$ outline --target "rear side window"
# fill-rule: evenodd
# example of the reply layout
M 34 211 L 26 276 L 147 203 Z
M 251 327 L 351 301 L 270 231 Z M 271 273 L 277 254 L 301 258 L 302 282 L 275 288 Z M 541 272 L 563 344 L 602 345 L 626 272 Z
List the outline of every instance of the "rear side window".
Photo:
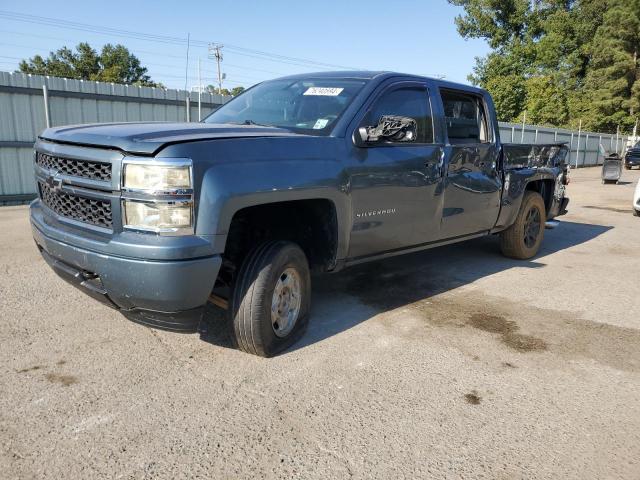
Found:
M 417 130 L 416 143 L 433 143 L 433 129 L 431 107 L 430 101 L 427 89 L 418 87 L 412 87 L 408 88 L 398 88 L 384 93 L 374 104 L 365 118 L 364 126 L 369 126 L 376 125 L 382 116 L 387 115 L 391 115 L 409 117 L 415 120 L 417 124 Z
M 487 118 L 483 102 L 481 98 L 476 96 L 458 92 L 443 90 L 441 93 L 449 143 L 454 144 L 485 143 L 490 141 L 488 131 Z

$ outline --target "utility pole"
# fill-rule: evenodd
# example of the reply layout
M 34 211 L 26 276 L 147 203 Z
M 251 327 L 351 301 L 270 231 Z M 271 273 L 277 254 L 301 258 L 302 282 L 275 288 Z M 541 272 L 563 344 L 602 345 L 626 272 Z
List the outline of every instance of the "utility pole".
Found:
M 186 60 L 185 69 L 185 92 L 188 88 L 188 76 L 189 60 L 190 40 L 190 33 L 188 33 L 187 40 Z
M 209 44 L 208 51 L 209 49 L 209 58 L 214 58 L 217 63 L 217 68 L 218 84 L 219 88 L 218 93 L 222 95 L 222 84 L 223 76 L 221 70 L 221 66 L 220 64 L 223 59 L 223 56 L 221 50 L 224 46 L 220 44 Z

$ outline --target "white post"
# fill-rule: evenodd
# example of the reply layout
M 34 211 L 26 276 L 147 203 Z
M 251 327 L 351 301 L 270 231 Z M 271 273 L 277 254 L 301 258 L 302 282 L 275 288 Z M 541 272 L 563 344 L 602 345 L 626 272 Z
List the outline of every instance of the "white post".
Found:
M 579 145 L 581 133 L 581 120 L 580 118 L 579 126 L 577 142 L 576 151 L 576 168 L 578 168 L 578 161 L 579 149 Z
M 511 143 L 514 143 L 515 139 L 515 126 L 512 126 L 511 131 Z
M 602 146 L 602 135 L 600 135 L 599 138 L 598 149 L 598 153 L 596 159 L 596 165 L 599 165 L 600 146 L 601 144 Z M 603 148 L 604 150 L 604 147 Z
M 535 137 L 534 144 L 537 144 L 538 140 L 538 128 L 536 128 L 535 131 Z
M 523 116 L 522 128 L 521 135 L 521 144 L 524 143 L 524 135 L 526 119 L 526 111 L 525 109 Z
M 45 120 L 46 127 L 49 128 L 51 127 L 51 122 L 50 111 L 49 100 L 48 89 L 46 85 L 43 85 L 42 89 L 43 89 L 44 108 Z
M 202 119 L 201 98 L 202 89 L 201 70 L 201 60 L 202 59 L 198 58 L 198 121 L 200 122 Z
M 186 104 L 186 122 L 190 122 L 191 121 L 190 108 L 190 98 L 188 93 L 187 91 L 186 100 L 185 98 Z
M 587 155 L 589 151 L 588 148 L 589 134 L 586 134 L 585 141 L 585 147 L 583 157 L 583 166 L 585 166 L 587 158 Z M 597 163 L 597 157 L 596 159 L 596 165 Z

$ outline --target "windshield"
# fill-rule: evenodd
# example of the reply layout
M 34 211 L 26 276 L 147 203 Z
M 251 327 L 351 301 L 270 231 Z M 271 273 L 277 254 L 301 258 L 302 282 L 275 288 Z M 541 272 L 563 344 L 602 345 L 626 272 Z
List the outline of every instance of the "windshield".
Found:
M 273 126 L 314 135 L 328 135 L 337 120 L 364 85 L 364 81 L 336 79 L 309 80 L 278 80 L 261 83 L 225 104 L 205 119 L 205 123 L 214 123 Z

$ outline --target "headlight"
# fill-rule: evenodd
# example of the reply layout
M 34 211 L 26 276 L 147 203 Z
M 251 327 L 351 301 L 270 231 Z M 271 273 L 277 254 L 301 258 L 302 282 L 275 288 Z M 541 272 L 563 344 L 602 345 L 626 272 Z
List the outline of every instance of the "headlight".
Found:
M 191 202 L 158 202 L 156 203 L 128 200 L 123 201 L 124 209 L 124 218 L 125 228 L 153 231 L 159 233 L 180 233 L 186 230 L 191 230 L 192 224 L 192 209 Z
M 124 229 L 151 232 L 166 235 L 186 235 L 194 233 L 192 173 L 191 159 L 155 159 L 143 160 L 129 157 L 124 159 L 122 172 L 122 217 Z
M 179 166 L 161 165 L 150 165 L 131 163 L 127 163 L 124 169 L 124 188 L 132 190 L 141 190 L 155 192 L 160 192 L 189 189 L 192 188 L 191 183 L 190 166 L 186 165 Z

